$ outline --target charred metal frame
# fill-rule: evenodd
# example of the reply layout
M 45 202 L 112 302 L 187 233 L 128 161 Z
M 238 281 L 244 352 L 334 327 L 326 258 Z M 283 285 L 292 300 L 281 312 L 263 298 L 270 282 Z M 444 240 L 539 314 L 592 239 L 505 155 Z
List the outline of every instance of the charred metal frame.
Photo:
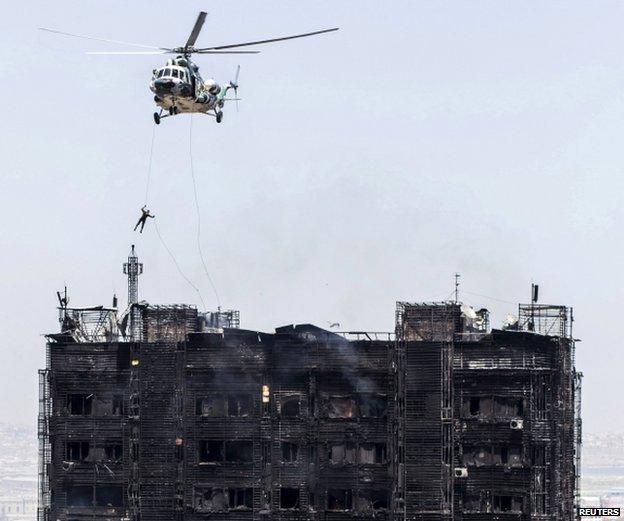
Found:
M 243 521 L 263 519 L 342 521 L 352 517 L 404 521 L 480 521 L 498 519 L 573 520 L 580 467 L 580 373 L 575 372 L 571 309 L 555 306 L 521 305 L 518 329 L 489 331 L 487 310 L 467 316 L 457 302 L 397 303 L 395 333 L 334 333 L 309 325 L 281 327 L 273 334 L 219 327 L 225 321 L 238 326 L 238 313 L 219 311 L 207 320 L 191 306 L 152 306 L 142 302 L 130 305 L 137 321 L 127 337 L 104 341 L 99 325 L 91 338 L 70 328 L 48 338 L 46 368 L 40 372 L 40 500 L 39 521 L 133 520 L 158 521 L 205 519 Z M 84 308 L 101 316 L 104 308 Z

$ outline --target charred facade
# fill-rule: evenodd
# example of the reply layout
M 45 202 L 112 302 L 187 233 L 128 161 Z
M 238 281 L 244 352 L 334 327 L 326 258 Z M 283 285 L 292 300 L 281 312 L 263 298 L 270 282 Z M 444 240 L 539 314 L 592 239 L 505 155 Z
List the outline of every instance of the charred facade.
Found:
M 453 303 L 399 304 L 397 310 L 397 347 L 400 385 L 399 443 L 404 445 L 399 457 L 402 474 L 396 495 L 404 501 L 403 515 L 406 519 L 441 520 L 461 519 L 475 521 L 497 519 L 576 520 L 575 505 L 577 501 L 581 440 L 580 397 L 580 374 L 575 371 L 571 310 L 565 307 L 533 304 L 519 306 L 519 320 L 500 330 L 488 331 L 489 318 L 486 310 L 463 312 L 463 307 Z
M 573 519 L 580 438 L 580 424 L 570 311 L 564 307 L 520 306 L 520 320 L 507 329 L 489 331 L 487 312 L 454 303 L 397 304 L 396 334 L 334 333 L 310 325 L 286 326 L 269 333 L 237 329 L 238 313 L 203 315 L 191 306 L 151 306 L 143 302 L 133 304 L 117 323 L 113 308 L 61 309 L 62 334 L 48 335 L 46 370 L 40 371 L 40 520 L 92 520 L 309 519 L 342 520 L 350 517 L 407 520 Z

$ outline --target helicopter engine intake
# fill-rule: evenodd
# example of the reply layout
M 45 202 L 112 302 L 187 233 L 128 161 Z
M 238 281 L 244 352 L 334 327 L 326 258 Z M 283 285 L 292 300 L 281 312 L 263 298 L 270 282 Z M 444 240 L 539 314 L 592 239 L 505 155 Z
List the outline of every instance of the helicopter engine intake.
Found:
M 212 80 L 207 80 L 204 84 L 204 86 L 209 93 L 214 96 L 219 94 L 221 91 L 221 87 L 215 81 L 211 79 Z

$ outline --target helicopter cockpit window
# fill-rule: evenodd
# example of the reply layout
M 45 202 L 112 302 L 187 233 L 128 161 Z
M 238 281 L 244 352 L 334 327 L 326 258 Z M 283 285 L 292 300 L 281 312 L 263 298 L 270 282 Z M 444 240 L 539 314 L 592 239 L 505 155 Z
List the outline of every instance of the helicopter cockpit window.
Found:
M 164 70 L 165 69 L 160 69 L 157 74 L 158 79 L 159 78 L 163 76 Z
M 173 69 L 172 71 L 172 75 L 174 78 L 178 78 L 178 71 L 177 69 Z
M 164 74 L 164 76 L 171 76 L 171 69 L 167 68 L 166 67 Z

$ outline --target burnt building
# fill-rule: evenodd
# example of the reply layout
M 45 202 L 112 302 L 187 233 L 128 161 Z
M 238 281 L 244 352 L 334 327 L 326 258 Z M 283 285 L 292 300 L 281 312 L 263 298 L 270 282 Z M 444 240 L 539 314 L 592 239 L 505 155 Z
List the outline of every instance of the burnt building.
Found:
M 133 253 L 125 266 L 129 279 L 129 308 L 120 315 L 115 307 L 69 308 L 67 298 L 60 298 L 60 333 L 47 335 L 46 369 L 40 371 L 40 520 L 193 520 L 318 519 L 338 521 L 349 518 L 413 520 L 573 520 L 580 451 L 580 380 L 574 368 L 574 343 L 571 333 L 571 311 L 564 307 L 531 304 L 519 307 L 519 320 L 499 330 L 490 330 L 488 312 L 453 302 L 397 305 L 395 333 L 335 333 L 310 325 L 285 326 L 268 333 L 241 329 L 237 311 L 199 312 L 192 306 L 155 306 L 138 300 L 137 278 L 143 269 Z

